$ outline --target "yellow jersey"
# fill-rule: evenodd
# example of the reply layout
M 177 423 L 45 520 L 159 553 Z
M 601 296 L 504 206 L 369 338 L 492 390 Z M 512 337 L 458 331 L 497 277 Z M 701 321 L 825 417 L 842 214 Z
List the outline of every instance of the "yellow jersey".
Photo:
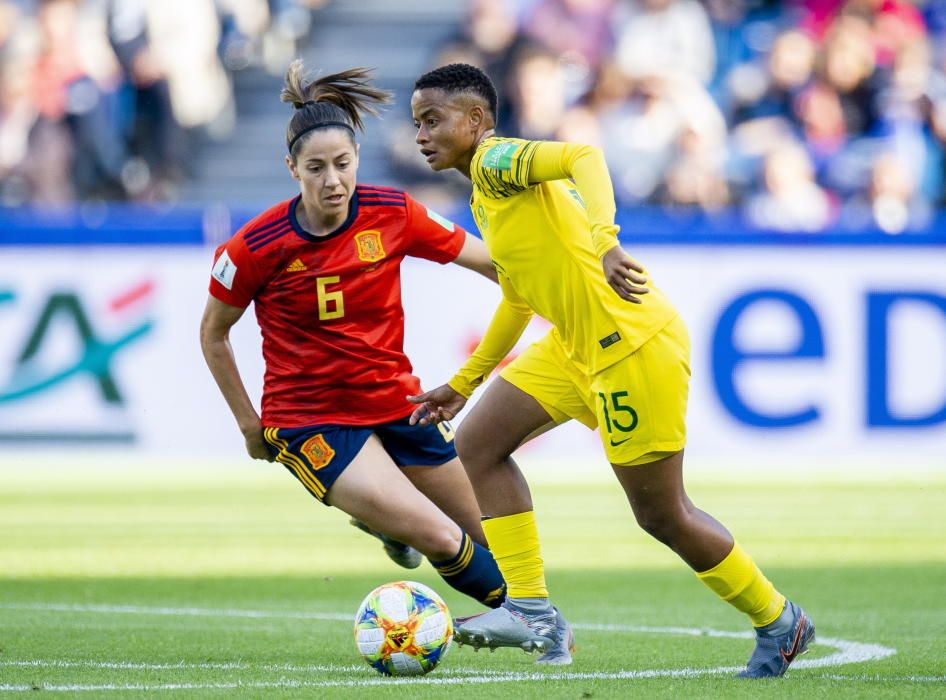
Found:
M 635 351 L 678 314 L 660 290 L 648 284 L 649 292 L 639 305 L 622 300 L 606 281 L 596 249 L 605 251 L 616 245 L 613 194 L 607 170 L 598 150 L 574 144 L 491 137 L 480 142 L 471 163 L 472 195 L 470 203 L 474 217 L 500 278 L 505 304 L 520 308 L 524 305 L 554 325 L 553 334 L 569 358 L 584 371 L 593 375 Z M 450 385 L 467 395 L 493 369 L 480 362 L 475 371 L 459 372 L 466 378 Z M 594 232 L 610 232 L 610 243 L 593 245 Z M 517 339 L 526 323 L 507 329 Z M 508 336 L 501 345 L 506 351 L 510 345 Z M 524 311 L 519 318 L 528 319 Z

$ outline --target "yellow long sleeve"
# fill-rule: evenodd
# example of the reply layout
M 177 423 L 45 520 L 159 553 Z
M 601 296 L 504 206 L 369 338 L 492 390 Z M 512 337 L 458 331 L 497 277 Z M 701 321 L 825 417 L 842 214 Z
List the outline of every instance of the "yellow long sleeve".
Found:
M 617 234 L 619 229 L 614 223 L 616 209 L 613 188 L 603 153 L 599 148 L 586 145 L 558 142 L 538 142 L 533 153 L 528 177 L 531 184 L 540 182 L 570 178 L 574 184 L 585 205 L 590 226 L 593 246 L 599 259 L 609 250 L 618 245 Z
M 449 386 L 462 395 L 469 398 L 477 387 L 481 385 L 495 368 L 511 351 L 527 326 L 533 314 L 532 310 L 523 302 L 505 280 L 500 276 L 500 285 L 503 291 L 503 297 L 480 343 L 461 368 L 448 382 Z

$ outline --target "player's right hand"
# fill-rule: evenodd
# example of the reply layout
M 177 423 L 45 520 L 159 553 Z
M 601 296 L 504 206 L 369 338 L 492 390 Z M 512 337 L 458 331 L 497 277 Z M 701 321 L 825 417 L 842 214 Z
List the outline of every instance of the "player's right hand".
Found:
M 263 436 L 263 428 L 261 424 L 257 429 L 255 428 L 244 433 L 246 449 L 251 458 L 270 462 L 274 462 L 275 460 L 267 448 Z
M 639 304 L 643 302 L 639 297 L 650 292 L 647 288 L 639 285 L 647 284 L 648 279 L 641 274 L 645 270 L 635 261 L 619 246 L 615 246 L 606 252 L 601 259 L 603 271 L 607 282 L 621 298 L 629 302 Z
M 423 425 L 440 423 L 445 420 L 451 420 L 460 412 L 467 402 L 467 398 L 457 392 L 446 383 L 430 391 L 418 395 L 406 397 L 408 401 L 418 405 L 411 415 L 409 421 L 410 425 L 419 424 Z

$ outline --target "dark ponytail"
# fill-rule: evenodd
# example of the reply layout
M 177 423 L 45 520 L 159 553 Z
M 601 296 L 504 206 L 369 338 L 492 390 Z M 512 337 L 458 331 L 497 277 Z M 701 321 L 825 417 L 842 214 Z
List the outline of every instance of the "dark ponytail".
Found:
M 355 68 L 322 77 L 312 81 L 306 81 L 302 59 L 296 59 L 288 68 L 280 97 L 281 101 L 291 103 L 297 109 L 289 122 L 286 134 L 287 148 L 292 158 L 296 157 L 297 146 L 308 133 L 317 128 L 332 127 L 347 129 L 354 140 L 355 129 L 364 130 L 363 114 L 378 115 L 375 105 L 391 103 L 391 93 L 372 86 L 370 79 L 370 68 Z

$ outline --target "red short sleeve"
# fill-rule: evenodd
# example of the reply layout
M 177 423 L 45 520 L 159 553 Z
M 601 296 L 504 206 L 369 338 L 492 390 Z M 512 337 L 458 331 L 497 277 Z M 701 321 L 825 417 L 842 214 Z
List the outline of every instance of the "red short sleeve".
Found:
M 252 254 L 247 248 L 242 236 L 238 233 L 226 243 L 220 246 L 215 253 L 209 289 L 210 294 L 218 300 L 235 307 L 245 308 L 253 300 L 263 283 L 259 277 L 258 268 Z
M 459 254 L 466 240 L 466 231 L 449 220 L 426 207 L 407 195 L 408 214 L 407 219 L 408 233 L 411 243 L 406 251 L 408 255 L 427 259 L 442 263 L 452 262 Z

